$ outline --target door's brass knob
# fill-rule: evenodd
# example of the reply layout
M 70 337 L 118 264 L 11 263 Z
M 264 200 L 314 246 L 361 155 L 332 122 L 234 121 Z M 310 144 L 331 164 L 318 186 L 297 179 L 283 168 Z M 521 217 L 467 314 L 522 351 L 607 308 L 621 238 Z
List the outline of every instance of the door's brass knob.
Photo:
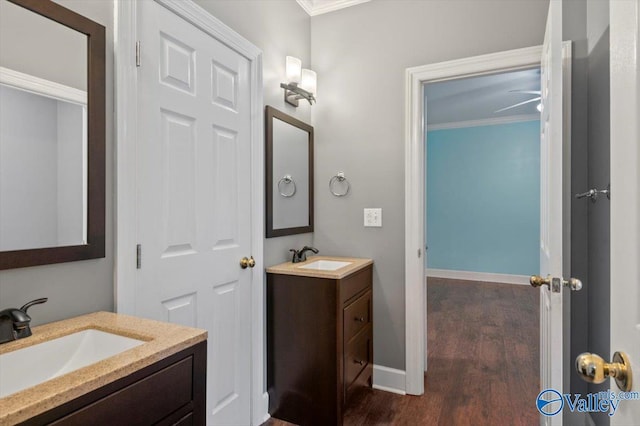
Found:
M 255 261 L 253 257 L 251 256 L 250 258 L 244 257 L 240 260 L 240 265 L 242 269 L 247 269 L 245 268 L 249 267 L 253 268 L 255 265 Z
M 613 356 L 613 363 L 606 363 L 601 357 L 596 354 L 588 353 L 582 353 L 576 359 L 576 369 L 581 378 L 586 381 L 592 383 L 601 383 L 610 377 L 614 378 L 618 387 L 623 391 L 627 392 L 631 390 L 632 384 L 632 374 L 628 356 L 623 352 L 615 352 Z
M 568 279 L 570 280 L 565 280 L 562 278 L 554 278 L 550 276 L 543 278 L 537 275 L 530 276 L 530 284 L 534 287 L 540 287 L 545 284 L 551 291 L 557 293 L 561 291 L 563 286 L 569 288 L 573 291 L 578 291 L 582 289 L 582 283 L 579 279 L 573 278 Z
M 550 288 L 551 281 L 551 277 L 543 278 L 542 277 L 537 275 L 532 275 L 529 280 L 532 287 L 541 287 L 542 285 L 546 285 Z

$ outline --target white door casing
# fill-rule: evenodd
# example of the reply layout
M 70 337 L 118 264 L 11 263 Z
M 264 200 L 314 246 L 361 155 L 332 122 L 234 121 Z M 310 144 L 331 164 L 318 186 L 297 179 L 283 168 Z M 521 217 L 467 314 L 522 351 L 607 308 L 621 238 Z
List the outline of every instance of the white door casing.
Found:
M 424 121 L 424 93 L 423 88 L 426 83 L 536 67 L 540 66 L 541 46 L 531 47 L 409 68 L 405 72 L 405 240 L 405 316 L 406 382 L 404 391 L 409 394 L 418 395 L 424 393 L 424 372 L 427 368 L 426 361 L 426 293 L 423 252 L 425 247 L 424 230 L 425 206 L 424 202 L 425 187 L 424 148 L 426 127 Z
M 611 293 L 610 324 L 611 333 L 610 342 L 611 354 L 598 354 L 610 362 L 614 351 L 623 351 L 629 356 L 633 375 L 632 391 L 640 391 L 640 194 L 640 89 L 640 71 L 638 62 L 640 58 L 640 0 L 610 1 L 610 101 L 611 185 L 611 266 L 610 289 Z M 612 426 L 640 424 L 640 401 L 621 401 L 618 409 L 610 421 Z M 620 392 L 611 378 L 611 391 Z
M 118 245 L 117 300 L 118 311 L 205 328 L 209 331 L 208 358 L 207 424 L 261 424 L 267 416 L 263 374 L 264 365 L 262 244 L 263 226 L 263 182 L 261 58 L 259 51 L 191 1 L 145 0 L 133 6 L 118 4 L 119 29 L 118 34 Z M 121 66 L 136 67 L 128 57 L 132 52 L 137 32 L 141 42 L 141 68 L 122 71 Z M 142 270 L 130 269 L 136 263 L 128 256 L 137 242 L 142 244 Z M 256 257 L 256 269 L 241 270 L 238 262 L 242 256 Z M 131 100 L 139 107 L 134 112 Z

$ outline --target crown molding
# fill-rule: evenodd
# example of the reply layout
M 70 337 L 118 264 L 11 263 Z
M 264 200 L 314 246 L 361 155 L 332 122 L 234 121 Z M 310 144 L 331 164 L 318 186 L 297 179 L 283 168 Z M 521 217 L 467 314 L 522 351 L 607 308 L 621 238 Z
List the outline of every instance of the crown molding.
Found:
M 427 126 L 427 131 L 464 128 L 484 126 L 505 124 L 540 120 L 540 114 L 526 114 L 524 115 L 515 115 L 506 117 L 486 118 L 486 119 L 441 123 Z
M 334 0 L 330 1 L 324 0 L 296 0 L 299 5 L 311 16 L 315 16 L 327 13 L 352 6 L 371 1 L 372 0 Z
M 27 74 L 4 67 L 0 67 L 0 84 L 6 86 L 51 98 L 86 106 L 87 104 L 87 92 L 82 90 Z

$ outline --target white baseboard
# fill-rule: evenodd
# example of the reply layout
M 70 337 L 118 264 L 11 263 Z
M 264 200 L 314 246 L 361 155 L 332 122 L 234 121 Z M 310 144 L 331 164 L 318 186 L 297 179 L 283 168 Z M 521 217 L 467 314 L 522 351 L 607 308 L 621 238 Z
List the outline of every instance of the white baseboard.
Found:
M 491 282 L 524 285 L 529 285 L 529 276 L 494 273 L 463 271 L 462 271 L 426 268 L 426 277 L 432 277 L 453 279 L 477 281 Z
M 406 395 L 405 388 L 406 390 L 406 375 L 405 371 L 382 366 L 374 365 L 373 368 L 373 388 L 376 389 L 403 395 Z

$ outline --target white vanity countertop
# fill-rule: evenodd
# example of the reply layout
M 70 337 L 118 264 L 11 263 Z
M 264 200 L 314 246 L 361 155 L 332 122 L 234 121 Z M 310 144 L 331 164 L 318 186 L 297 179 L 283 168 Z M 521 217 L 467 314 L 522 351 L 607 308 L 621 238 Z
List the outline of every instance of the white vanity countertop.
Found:
M 12 394 L 0 399 L 0 425 L 12 425 L 26 420 L 117 380 L 167 357 L 207 339 L 207 332 L 204 330 L 108 312 L 98 312 L 35 327 L 32 336 L 0 345 L 0 354 L 9 352 L 87 329 L 96 329 L 145 341 L 141 345 L 91 365 Z

